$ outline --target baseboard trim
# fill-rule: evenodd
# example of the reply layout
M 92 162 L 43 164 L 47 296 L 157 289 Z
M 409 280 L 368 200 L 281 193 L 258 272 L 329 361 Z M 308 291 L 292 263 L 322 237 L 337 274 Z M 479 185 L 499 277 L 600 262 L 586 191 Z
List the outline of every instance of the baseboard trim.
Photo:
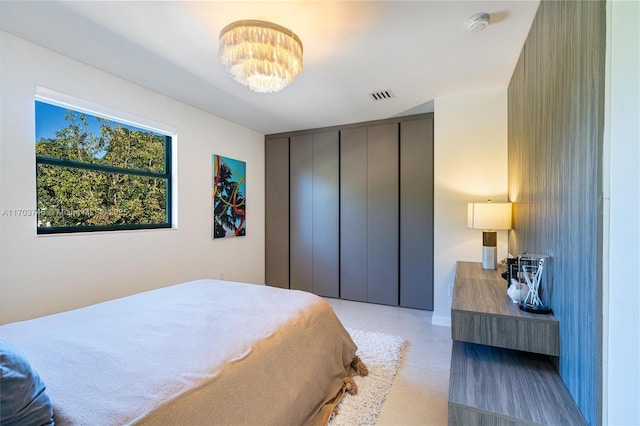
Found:
M 432 315 L 432 324 L 435 325 L 442 326 L 451 327 L 451 317 L 448 316 Z

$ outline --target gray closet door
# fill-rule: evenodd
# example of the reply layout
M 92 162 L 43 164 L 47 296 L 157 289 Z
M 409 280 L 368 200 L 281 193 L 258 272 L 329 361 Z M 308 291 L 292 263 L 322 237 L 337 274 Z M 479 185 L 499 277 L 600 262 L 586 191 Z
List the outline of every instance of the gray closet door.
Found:
M 346 299 L 367 302 L 367 127 L 360 128 L 343 130 L 340 136 L 340 278 L 340 297 Z
M 399 301 L 399 284 L 398 280 L 399 270 L 399 169 L 398 123 L 392 123 L 368 127 L 367 172 L 368 187 L 367 192 L 367 244 L 368 262 L 367 266 L 368 284 L 368 302 L 397 305 Z
M 401 122 L 400 155 L 400 306 L 433 310 L 433 118 L 423 119 Z
M 290 139 L 290 161 L 289 165 L 290 177 L 290 288 L 313 292 L 313 246 L 313 213 L 312 209 L 313 181 L 313 154 L 312 135 L 295 136 Z
M 266 285 L 284 288 L 289 288 L 289 138 L 280 138 L 266 141 L 265 146 L 265 197 L 266 201 L 265 208 L 265 257 L 266 261 L 265 272 Z
M 330 297 L 424 309 L 433 309 L 433 114 L 381 121 L 374 125 L 346 126 L 340 130 L 317 129 L 315 133 L 284 138 L 280 135 L 268 140 L 266 155 L 267 167 L 266 204 L 266 272 L 268 284 L 299 289 Z
M 339 133 L 336 131 L 292 137 L 290 144 L 290 288 L 312 292 L 322 296 L 339 297 Z
M 312 218 L 313 282 L 313 292 L 318 295 L 339 298 L 339 155 L 339 135 L 338 131 L 313 134 L 313 153 Z

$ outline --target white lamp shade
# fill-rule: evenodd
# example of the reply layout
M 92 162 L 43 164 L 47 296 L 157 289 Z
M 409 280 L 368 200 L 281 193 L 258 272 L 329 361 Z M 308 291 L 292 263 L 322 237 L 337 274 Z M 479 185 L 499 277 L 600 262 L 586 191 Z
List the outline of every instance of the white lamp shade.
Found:
M 473 229 L 494 230 L 506 230 L 511 229 L 512 221 L 512 203 L 468 203 L 468 227 Z

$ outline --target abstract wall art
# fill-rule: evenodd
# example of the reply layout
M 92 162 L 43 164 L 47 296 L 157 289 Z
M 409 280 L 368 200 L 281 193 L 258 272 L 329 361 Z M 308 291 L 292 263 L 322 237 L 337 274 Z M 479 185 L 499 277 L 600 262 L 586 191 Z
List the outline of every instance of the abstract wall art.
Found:
M 213 154 L 212 159 L 212 216 L 213 224 L 212 239 L 246 236 L 246 184 L 245 180 L 246 170 L 246 163 L 241 161 Z

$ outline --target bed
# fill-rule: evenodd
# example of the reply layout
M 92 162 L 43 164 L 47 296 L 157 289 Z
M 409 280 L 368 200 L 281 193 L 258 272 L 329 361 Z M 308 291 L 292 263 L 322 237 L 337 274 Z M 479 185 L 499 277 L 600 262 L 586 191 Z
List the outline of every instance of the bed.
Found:
M 114 425 L 137 424 L 172 425 L 209 425 L 213 424 L 282 425 L 325 424 L 345 391 L 355 392 L 352 374 L 366 374 L 366 369 L 355 355 L 356 346 L 327 302 L 309 293 L 250 284 L 210 280 L 196 280 L 45 317 L 0 326 L 0 338 L 18 348 L 46 385 L 46 392 L 53 405 L 55 425 Z

